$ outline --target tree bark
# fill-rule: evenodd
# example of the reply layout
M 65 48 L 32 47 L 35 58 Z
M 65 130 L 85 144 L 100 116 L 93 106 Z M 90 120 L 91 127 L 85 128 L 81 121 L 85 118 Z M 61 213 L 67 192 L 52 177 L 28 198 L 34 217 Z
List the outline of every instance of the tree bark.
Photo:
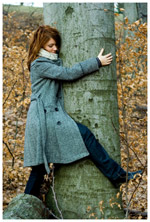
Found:
M 64 83 L 65 106 L 66 110 L 72 118 L 90 128 L 100 142 L 105 148 L 113 159 L 120 163 L 120 148 L 119 135 L 118 112 L 117 95 L 116 72 L 115 49 L 114 7 L 112 3 L 44 3 L 44 17 L 45 23 L 54 26 L 60 31 L 62 38 L 62 49 L 60 55 L 64 62 L 64 66 L 69 67 L 76 63 L 91 57 L 97 57 L 101 48 L 105 48 L 104 54 L 112 52 L 113 58 L 113 63 L 109 66 L 101 68 L 99 72 L 85 77 L 73 83 Z M 123 209 L 120 209 L 121 203 L 121 198 L 115 198 L 119 190 L 114 187 L 104 175 L 100 172 L 89 158 L 85 158 L 76 162 L 62 166 L 55 170 L 55 184 L 54 188 L 59 208 L 56 207 L 56 203 L 51 188 L 47 196 L 47 203 L 55 214 L 60 217 L 59 209 L 61 211 L 64 219 L 83 219 L 94 218 L 103 219 L 124 218 L 124 214 Z
M 126 16 L 128 19 L 128 23 L 131 24 L 140 19 L 141 19 L 141 23 L 143 23 L 147 22 L 147 3 L 118 3 L 118 7 L 120 8 L 124 8 L 125 9 L 123 13 L 123 20 Z M 127 30 L 124 30 L 124 41 L 125 43 L 125 38 L 128 36 L 133 36 L 134 38 L 135 34 L 131 31 Z
M 147 22 L 147 3 L 136 3 L 137 5 L 138 19 L 140 19 L 141 18 L 143 23 Z
M 124 10 L 125 8 L 124 15 L 125 16 L 127 16 L 129 21 L 129 23 L 133 23 L 137 20 L 142 19 L 142 23 L 148 22 L 147 21 L 147 3 L 121 3 L 121 6 L 119 2 L 119 7 L 123 6 Z
M 135 3 L 124 3 L 124 10 L 125 8 L 124 14 L 125 18 L 127 15 L 129 23 L 131 24 L 138 20 L 138 19 L 137 4 Z

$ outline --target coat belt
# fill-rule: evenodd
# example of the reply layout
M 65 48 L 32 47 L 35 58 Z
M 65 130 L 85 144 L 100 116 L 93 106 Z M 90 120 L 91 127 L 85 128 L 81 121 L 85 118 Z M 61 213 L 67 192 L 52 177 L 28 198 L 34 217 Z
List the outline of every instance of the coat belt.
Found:
M 51 173 L 50 172 L 50 169 L 48 163 L 45 151 L 46 143 L 46 121 L 45 117 L 44 106 L 43 102 L 40 97 L 40 93 L 39 95 L 31 95 L 31 102 L 33 101 L 37 101 L 38 114 L 40 125 L 41 136 L 42 146 L 42 150 L 44 163 L 47 174 Z

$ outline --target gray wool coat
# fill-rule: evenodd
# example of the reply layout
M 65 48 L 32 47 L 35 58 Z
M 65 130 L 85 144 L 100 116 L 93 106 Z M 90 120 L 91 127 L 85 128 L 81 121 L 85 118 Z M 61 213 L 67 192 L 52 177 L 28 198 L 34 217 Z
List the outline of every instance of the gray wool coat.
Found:
M 30 72 L 31 80 L 32 85 L 31 86 L 32 90 L 31 101 L 27 116 L 26 127 L 25 132 L 24 155 L 24 167 L 37 165 L 45 163 L 45 168 L 48 174 L 50 174 L 49 163 L 69 163 L 89 155 L 89 153 L 86 148 L 76 123 L 67 113 L 64 108 L 62 85 L 63 81 L 72 81 L 98 70 L 99 68 L 96 58 L 91 58 L 85 61 L 76 64 L 71 68 L 66 68 L 62 66 L 62 61 L 59 57 L 57 60 L 53 60 L 43 57 L 39 57 L 31 63 L 31 68 Z

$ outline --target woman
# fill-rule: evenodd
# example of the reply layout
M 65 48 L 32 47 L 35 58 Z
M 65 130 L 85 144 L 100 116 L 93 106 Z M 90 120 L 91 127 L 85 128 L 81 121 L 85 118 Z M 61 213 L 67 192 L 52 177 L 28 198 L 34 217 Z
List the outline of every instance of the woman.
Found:
M 65 111 L 64 106 L 62 87 L 63 81 L 73 81 L 96 71 L 102 66 L 110 65 L 112 61 L 112 57 L 111 52 L 103 57 L 103 48 L 100 52 L 97 58 L 91 58 L 75 65 L 71 68 L 66 68 L 62 66 L 62 61 L 58 56 L 61 46 L 61 38 L 59 32 L 55 28 L 45 25 L 46 26 L 41 26 L 35 31 L 32 39 L 30 45 L 28 59 L 28 67 L 30 71 L 32 87 L 31 102 L 27 117 L 25 135 L 24 158 L 24 167 L 31 166 L 32 170 L 24 193 L 34 195 L 38 197 L 40 190 L 40 186 L 46 173 L 50 174 L 49 163 L 54 163 L 64 164 L 72 162 L 87 156 L 90 156 L 94 163 L 115 186 L 118 186 L 126 181 L 126 172 L 113 160 L 109 156 L 103 147 L 101 146 L 87 127 L 74 121 Z M 132 172 L 134 173 L 129 172 L 127 176 L 127 180 L 133 179 L 134 175 L 142 171 Z

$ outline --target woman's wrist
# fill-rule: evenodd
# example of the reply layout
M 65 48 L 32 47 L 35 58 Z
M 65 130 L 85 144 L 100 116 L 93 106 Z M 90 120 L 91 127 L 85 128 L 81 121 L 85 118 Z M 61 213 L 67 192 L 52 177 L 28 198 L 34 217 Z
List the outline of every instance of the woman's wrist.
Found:
M 102 64 L 99 58 L 97 56 L 96 59 L 98 63 L 99 68 L 102 67 Z

